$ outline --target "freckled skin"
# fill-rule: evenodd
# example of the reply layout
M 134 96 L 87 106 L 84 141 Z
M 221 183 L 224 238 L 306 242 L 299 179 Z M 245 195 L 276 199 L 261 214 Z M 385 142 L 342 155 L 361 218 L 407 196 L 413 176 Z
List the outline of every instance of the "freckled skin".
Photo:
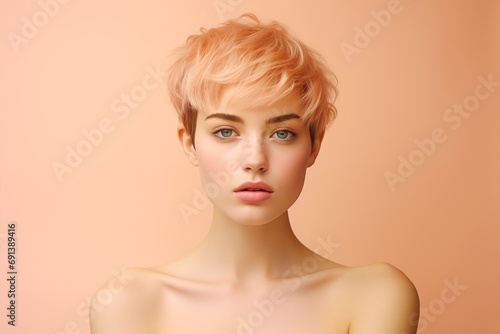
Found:
M 268 124 L 270 118 L 287 114 L 302 116 L 297 97 L 293 95 L 266 110 L 247 110 L 242 106 L 223 103 L 218 110 L 209 110 L 198 115 L 194 146 L 192 139 L 183 127 L 179 127 L 179 139 L 191 163 L 199 168 L 202 185 L 214 183 L 214 175 L 225 175 L 227 182 L 219 187 L 215 195 L 209 197 L 213 204 L 213 216 L 211 230 L 199 246 L 182 258 L 157 267 L 145 269 L 129 269 L 134 278 L 114 300 L 91 319 L 92 334 L 125 334 L 250 333 L 411 334 L 416 332 L 416 325 L 412 322 L 418 309 L 418 296 L 413 285 L 403 273 L 390 265 L 382 263 L 356 267 L 343 266 L 318 255 L 303 245 L 291 230 L 288 210 L 301 193 L 307 169 L 314 164 L 321 145 L 320 137 L 312 147 L 307 125 L 297 118 L 291 118 L 283 122 Z M 263 181 L 274 190 L 270 199 L 256 203 L 248 203 L 235 196 L 234 189 L 246 181 Z M 228 114 L 239 117 L 240 122 L 210 116 L 216 113 Z
M 265 121 L 274 116 L 293 113 L 300 114 L 296 99 L 292 99 L 286 103 L 281 103 L 266 111 L 259 110 L 247 111 L 238 106 L 227 106 L 222 112 L 242 117 L 244 124 L 214 118 L 205 120 L 206 114 L 201 113 L 198 118 L 195 140 L 196 151 L 191 147 L 185 147 L 189 155 L 196 156 L 196 163 L 199 167 L 202 184 L 206 184 L 214 180 L 211 175 L 227 171 L 229 166 L 238 166 L 229 173 L 231 181 L 227 187 L 223 187 L 218 195 L 210 198 L 219 218 L 214 220 L 215 224 L 220 219 L 231 220 L 230 224 L 257 225 L 266 224 L 283 214 L 296 200 L 300 194 L 304 183 L 307 167 L 313 164 L 316 155 L 311 153 L 311 144 L 308 127 L 296 119 L 266 126 Z M 234 196 L 233 190 L 245 181 L 263 181 L 275 190 L 271 198 L 260 204 L 246 204 Z M 215 136 L 213 132 L 226 128 L 230 134 L 226 139 L 219 132 Z M 286 139 L 281 139 L 275 132 L 281 128 L 283 132 L 279 134 Z M 295 134 L 288 133 L 283 129 L 288 129 Z M 221 112 L 221 108 L 210 113 Z

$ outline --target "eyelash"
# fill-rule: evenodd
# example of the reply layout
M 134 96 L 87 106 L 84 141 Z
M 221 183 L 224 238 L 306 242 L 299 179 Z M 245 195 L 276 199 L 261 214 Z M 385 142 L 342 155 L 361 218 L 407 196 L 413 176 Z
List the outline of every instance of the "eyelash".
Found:
M 277 138 L 281 141 L 284 142 L 292 141 L 297 135 L 296 133 L 288 129 L 278 129 L 272 134 L 274 135 L 278 132 L 282 131 L 286 131 L 289 135 L 287 139 L 281 139 Z M 219 129 L 214 131 L 213 134 L 219 139 L 225 141 L 231 138 L 233 136 L 229 137 L 224 137 L 220 135 L 220 132 L 224 130 L 229 130 L 233 132 L 233 133 L 237 132 L 235 130 L 228 128 L 221 128 Z

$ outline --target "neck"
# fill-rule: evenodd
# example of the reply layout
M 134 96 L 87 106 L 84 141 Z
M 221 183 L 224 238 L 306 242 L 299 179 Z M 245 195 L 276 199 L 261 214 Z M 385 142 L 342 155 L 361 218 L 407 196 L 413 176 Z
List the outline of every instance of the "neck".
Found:
M 204 272 L 204 276 L 210 279 L 217 279 L 233 281 L 242 284 L 251 284 L 268 279 L 279 279 L 289 267 L 301 262 L 303 258 L 311 253 L 296 237 L 292 230 L 287 211 L 273 221 L 261 225 L 244 225 L 229 220 L 215 210 L 212 226 L 206 238 L 190 255 L 192 261 Z

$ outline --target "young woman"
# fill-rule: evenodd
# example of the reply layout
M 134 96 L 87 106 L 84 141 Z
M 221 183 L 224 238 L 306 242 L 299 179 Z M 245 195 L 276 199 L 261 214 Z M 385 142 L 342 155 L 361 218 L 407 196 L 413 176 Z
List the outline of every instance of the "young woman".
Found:
M 336 93 L 335 78 L 319 55 L 295 38 L 280 23 L 263 24 L 251 13 L 189 38 L 186 44 L 177 50 L 177 60 L 170 70 L 168 85 L 171 99 L 179 115 L 178 138 L 190 162 L 199 168 L 202 183 L 213 206 L 212 226 L 206 238 L 195 250 L 178 260 L 153 268 L 127 270 L 126 277 L 133 277 L 122 291 L 113 295 L 112 301 L 103 307 L 95 297 L 92 302 L 91 325 L 93 334 L 163 334 L 212 333 L 391 334 L 416 333 L 419 305 L 417 292 L 408 278 L 400 271 L 389 264 L 381 263 L 357 267 L 349 267 L 333 262 L 305 247 L 296 237 L 291 229 L 288 210 L 300 195 L 308 167 L 313 165 L 320 149 L 325 130 L 337 113 L 333 103 Z

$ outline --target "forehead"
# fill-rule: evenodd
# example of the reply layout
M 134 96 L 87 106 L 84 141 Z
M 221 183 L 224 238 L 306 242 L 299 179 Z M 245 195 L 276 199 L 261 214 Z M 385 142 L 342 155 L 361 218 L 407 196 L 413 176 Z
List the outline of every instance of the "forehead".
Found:
M 230 90 L 223 93 L 217 106 L 209 107 L 202 112 L 199 118 L 205 119 L 213 114 L 218 114 L 222 113 L 235 115 L 241 118 L 252 117 L 270 118 L 288 114 L 294 114 L 302 116 L 304 112 L 301 103 L 301 99 L 299 93 L 292 93 L 271 103 L 266 104 L 239 98 L 239 97 Z

